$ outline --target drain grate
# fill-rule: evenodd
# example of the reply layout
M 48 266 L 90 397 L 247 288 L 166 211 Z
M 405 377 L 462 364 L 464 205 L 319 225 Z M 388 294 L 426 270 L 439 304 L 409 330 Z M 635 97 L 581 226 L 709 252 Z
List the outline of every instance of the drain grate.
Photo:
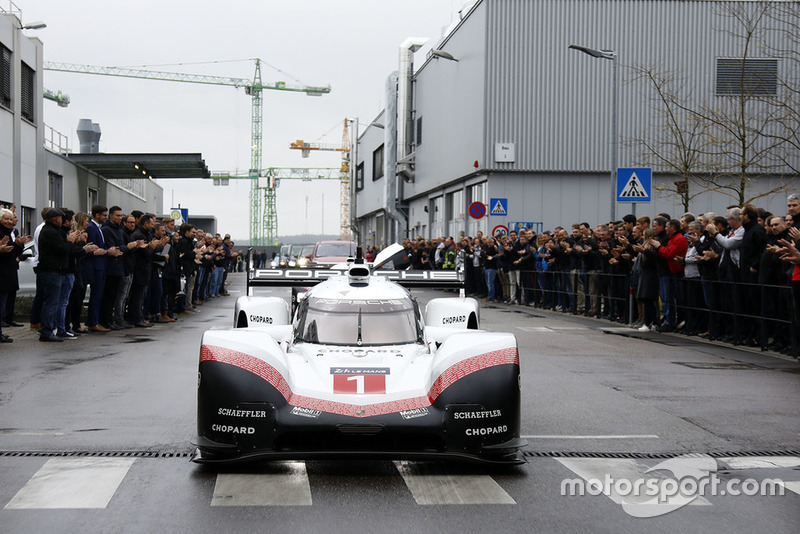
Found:
M 800 451 L 790 450 L 783 451 L 741 451 L 709 452 L 688 452 L 684 451 L 678 452 L 650 453 L 624 452 L 589 452 L 567 451 L 523 451 L 523 456 L 531 458 L 554 458 L 558 457 L 571 458 L 596 458 L 619 459 L 666 459 L 695 454 L 703 454 L 714 458 L 733 457 L 781 456 L 796 456 L 800 455 Z
M 171 451 L 0 451 L 0 457 L 113 457 L 136 458 L 191 458 L 193 455 L 193 451 L 185 450 L 173 450 Z
M 765 370 L 766 368 L 747 363 L 735 362 L 671 362 L 674 364 L 681 365 L 695 369 L 718 370 Z
M 685 451 L 653 453 L 635 452 L 592 452 L 570 451 L 523 451 L 523 456 L 529 458 L 593 458 L 616 459 L 666 459 L 695 454 L 703 454 L 714 458 L 733 457 L 784 456 L 800 456 L 800 451 L 794 450 L 767 451 L 727 451 L 705 452 L 689 452 Z M 195 450 L 165 450 L 163 451 L 0 451 L 0 457 L 13 458 L 40 457 L 113 457 L 158 459 L 181 458 L 192 458 Z

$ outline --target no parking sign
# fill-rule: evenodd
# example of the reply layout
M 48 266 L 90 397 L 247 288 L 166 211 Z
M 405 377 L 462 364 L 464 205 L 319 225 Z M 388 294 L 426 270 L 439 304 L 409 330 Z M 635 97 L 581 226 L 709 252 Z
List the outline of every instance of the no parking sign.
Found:
M 470 204 L 469 209 L 470 216 L 475 219 L 479 219 L 483 218 L 486 214 L 486 205 L 481 202 L 477 201 Z

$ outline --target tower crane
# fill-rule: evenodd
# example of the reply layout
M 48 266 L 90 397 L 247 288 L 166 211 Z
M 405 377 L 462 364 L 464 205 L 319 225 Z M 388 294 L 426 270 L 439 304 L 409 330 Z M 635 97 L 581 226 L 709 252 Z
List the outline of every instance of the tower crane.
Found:
M 274 188 L 260 186 L 257 178 L 262 177 L 262 126 L 263 122 L 262 97 L 262 90 L 273 90 L 305 93 L 309 96 L 320 96 L 331 91 L 330 86 L 294 86 L 281 81 L 270 84 L 262 83 L 261 72 L 261 59 L 255 58 L 255 74 L 252 80 L 239 78 L 145 70 L 140 68 L 108 67 L 50 62 L 44 62 L 44 70 L 132 78 L 244 88 L 246 94 L 252 96 L 251 131 L 251 162 L 248 176 L 251 180 L 250 201 L 250 244 L 255 246 L 277 245 L 277 224 L 276 193 Z
M 63 94 L 60 90 L 56 92 L 45 88 L 43 90 L 43 98 L 49 100 L 56 102 L 59 107 L 67 107 L 70 102 L 70 98 L 68 94 Z
M 311 151 L 337 151 L 342 153 L 342 162 L 339 175 L 340 185 L 340 239 L 347 240 L 351 239 L 350 212 L 350 170 L 351 142 L 349 132 L 349 124 L 354 120 L 345 118 L 343 122 L 343 131 L 341 144 L 306 143 L 302 140 L 297 140 L 289 144 L 291 149 L 302 150 L 302 157 L 307 158 Z

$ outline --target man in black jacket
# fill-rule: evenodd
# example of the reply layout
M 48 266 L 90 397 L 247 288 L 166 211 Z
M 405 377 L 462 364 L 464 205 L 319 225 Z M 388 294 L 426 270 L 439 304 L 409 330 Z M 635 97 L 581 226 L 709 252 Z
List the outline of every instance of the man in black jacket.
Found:
M 122 257 L 128 250 L 121 224 L 123 216 L 122 208 L 118 206 L 112 206 L 109 210 L 107 220 L 101 229 L 105 244 L 108 249 L 106 264 L 106 276 L 104 289 L 99 311 L 99 324 L 106 328 L 113 330 L 119 330 L 125 327 L 114 322 L 114 306 L 124 274 L 124 261 Z
M 739 330 L 739 342 L 753 347 L 761 345 L 759 322 L 753 318 L 761 315 L 761 293 L 758 285 L 758 270 L 760 266 L 761 258 L 766 246 L 766 233 L 763 226 L 757 223 L 757 211 L 755 207 L 749 204 L 742 207 L 742 225 L 745 229 L 740 251 L 740 269 L 743 285 L 739 295 L 738 312 L 750 317 L 744 318 Z M 766 349 L 766 339 L 763 345 Z
M 145 322 L 143 316 L 143 305 L 151 274 L 152 257 L 161 241 L 153 239 L 152 230 L 155 225 L 155 216 L 151 214 L 144 214 L 139 221 L 139 225 L 130 237 L 135 241 L 142 241 L 147 244 L 136 249 L 134 255 L 133 275 L 129 306 L 129 312 L 132 323 L 138 327 L 150 327 L 153 323 Z
M 58 209 L 52 208 L 45 213 L 45 224 L 40 233 L 38 241 L 39 261 L 37 268 L 37 288 L 41 289 L 43 297 L 41 317 L 40 341 L 51 342 L 60 342 L 64 340 L 55 335 L 56 324 L 60 294 L 65 270 L 68 266 L 68 245 L 61 228 L 64 213 Z
M 196 267 L 194 247 L 194 240 L 196 233 L 196 229 L 192 224 L 185 223 L 180 226 L 179 231 L 180 237 L 177 247 L 177 259 L 180 266 L 180 270 L 185 278 L 186 284 L 184 291 L 184 309 L 181 313 L 192 314 L 192 304 L 191 299 L 194 291 L 196 279 Z

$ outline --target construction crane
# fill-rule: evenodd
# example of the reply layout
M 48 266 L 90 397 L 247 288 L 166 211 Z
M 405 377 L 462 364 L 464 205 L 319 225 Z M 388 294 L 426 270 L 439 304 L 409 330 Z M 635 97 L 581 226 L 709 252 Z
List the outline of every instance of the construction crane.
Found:
M 49 100 L 56 102 L 59 107 L 66 107 L 70 104 L 70 99 L 69 95 L 63 94 L 60 90 L 56 92 L 50 90 L 45 88 L 43 91 L 43 98 Z
M 281 81 L 270 84 L 262 84 L 261 71 L 261 59 L 255 59 L 255 72 L 252 80 L 238 78 L 146 70 L 138 68 L 106 67 L 79 64 L 73 64 L 49 62 L 44 63 L 44 70 L 154 80 L 244 88 L 246 94 L 252 96 L 251 131 L 251 161 L 248 177 L 251 181 L 250 199 L 250 243 L 254 246 L 265 246 L 277 244 L 277 224 L 276 197 L 274 188 L 260 187 L 258 178 L 262 177 L 262 128 L 263 122 L 262 99 L 262 90 L 301 92 L 309 96 L 320 96 L 331 91 L 330 86 L 293 86 Z
M 354 120 L 345 118 L 343 122 L 344 124 L 341 144 L 337 145 L 333 144 L 311 143 L 307 143 L 300 139 L 290 143 L 290 149 L 301 150 L 303 158 L 307 158 L 311 151 L 335 151 L 342 152 L 342 162 L 339 175 L 340 185 L 340 239 L 347 240 L 351 239 L 350 212 L 350 165 L 351 143 L 349 132 L 349 124 Z
M 279 187 L 281 180 L 300 180 L 304 181 L 321 180 L 339 180 L 341 185 L 342 168 L 299 168 L 295 167 L 289 168 L 270 167 L 264 170 L 258 184 L 258 188 L 268 188 L 274 191 Z M 227 186 L 230 179 L 249 179 L 249 175 L 241 172 L 212 172 L 213 185 Z M 340 232 L 341 239 L 345 239 L 345 235 Z

